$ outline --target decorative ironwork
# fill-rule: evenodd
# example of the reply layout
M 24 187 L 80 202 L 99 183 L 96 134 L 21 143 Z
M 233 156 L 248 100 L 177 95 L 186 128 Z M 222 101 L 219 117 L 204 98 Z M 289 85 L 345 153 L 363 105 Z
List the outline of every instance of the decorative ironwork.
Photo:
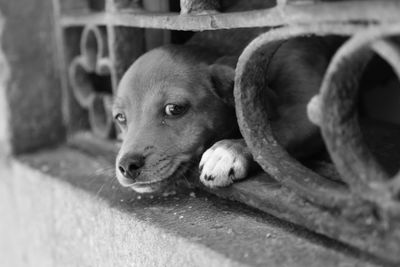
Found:
M 59 1 L 60 11 L 58 26 L 65 42 L 59 44 L 67 52 L 64 61 L 68 67 L 68 81 L 65 85 L 66 95 L 72 95 L 79 105 L 89 110 L 89 121 L 94 132 L 103 137 L 111 137 L 113 127 L 108 105 L 117 83 L 126 69 L 145 49 L 142 39 L 146 36 L 141 28 L 149 28 L 196 31 L 255 27 L 280 26 L 263 34 L 251 42 L 241 55 L 236 69 L 235 90 L 236 107 L 241 131 L 255 158 L 266 173 L 236 184 L 231 187 L 218 190 L 210 190 L 214 194 L 239 201 L 317 232 L 352 245 L 393 263 L 400 263 L 400 173 L 392 178 L 381 168 L 367 148 L 361 136 L 354 106 L 359 78 L 365 65 L 374 51 L 391 65 L 400 79 L 400 45 L 390 37 L 400 36 L 400 1 L 357 1 L 319 2 L 297 5 L 292 1 L 278 1 L 278 5 L 269 9 L 230 13 L 219 13 L 212 10 L 219 8 L 218 1 L 206 1 L 211 10 L 201 10 L 202 0 L 182 1 L 185 15 L 174 13 L 154 13 L 147 11 L 136 0 L 72 1 Z M 267 82 L 257 66 L 265 62 L 269 56 L 260 52 L 265 45 L 296 37 L 311 35 L 341 35 L 350 37 L 333 59 L 324 79 L 319 98 L 322 117 L 320 126 L 332 160 L 343 182 L 334 181 L 318 170 L 311 170 L 293 158 L 276 142 L 269 125 L 267 112 L 258 96 Z M 111 80 L 107 94 L 93 87 L 93 77 L 89 75 L 110 76 Z M 80 51 L 67 47 L 80 39 Z M 190 15 L 191 4 L 197 5 L 194 12 L 207 15 Z M 66 110 L 74 110 L 68 102 Z
M 112 94 L 116 87 L 115 82 L 115 72 L 112 64 L 107 56 L 107 48 L 105 32 L 98 27 L 92 26 L 86 26 L 83 31 L 81 37 L 80 52 L 81 54 L 73 59 L 69 67 L 69 78 L 73 94 L 75 98 L 82 107 L 88 110 L 90 126 L 94 133 L 102 137 L 112 137 L 114 134 L 114 127 L 111 114 L 112 98 Z
M 389 217 L 400 219 L 400 173 L 391 179 L 386 171 L 381 167 L 367 147 L 363 139 L 358 120 L 358 114 L 356 105 L 359 88 L 359 82 L 362 71 L 367 64 L 373 51 L 391 65 L 400 80 L 400 44 L 390 39 L 391 37 L 400 36 L 400 23 L 378 27 L 374 27 L 369 30 L 358 33 L 337 52 L 331 63 L 321 88 L 321 127 L 323 135 L 333 161 L 342 178 L 357 196 L 376 205 L 381 217 L 385 218 L 390 221 Z
M 355 109 L 358 80 L 362 73 L 363 67 L 371 58 L 366 55 L 364 50 L 372 43 L 372 48 L 396 65 L 398 56 L 399 45 L 383 40 L 398 33 L 400 25 L 347 25 L 335 24 L 317 25 L 307 25 L 286 27 L 270 31 L 256 38 L 244 51 L 239 59 L 236 71 L 235 88 L 236 109 L 242 133 L 256 160 L 271 177 L 286 187 L 289 191 L 280 191 L 292 200 L 286 201 L 271 199 L 267 200 L 277 205 L 281 204 L 292 211 L 290 217 L 275 208 L 267 207 L 262 203 L 268 198 L 262 196 L 259 192 L 248 192 L 255 197 L 251 205 L 271 213 L 278 217 L 297 223 L 301 220 L 303 225 L 311 229 L 395 261 L 399 261 L 398 254 L 400 247 L 398 217 L 400 205 L 398 197 L 398 177 L 388 181 L 388 177 L 375 161 L 361 141 L 361 134 L 358 130 Z M 291 38 L 310 35 L 355 35 L 337 53 L 328 70 L 321 91 L 321 112 L 323 116 L 321 126 L 327 144 L 335 165 L 346 185 L 334 181 L 309 169 L 290 156 L 278 143 L 275 139 L 268 121 L 268 114 L 260 96 L 268 83 L 261 67 L 269 58 L 262 48 L 274 42 L 277 46 L 281 41 Z M 223 191 L 223 195 L 230 197 L 229 193 Z M 293 198 L 293 193 L 303 199 Z M 312 206 L 305 205 L 304 200 Z M 263 179 L 271 179 L 265 175 Z M 276 197 L 276 189 L 272 190 Z
M 297 5 L 282 5 L 268 9 L 256 10 L 249 12 L 219 13 L 205 16 L 195 15 L 186 15 L 182 16 L 174 13 L 154 13 L 141 9 L 122 9 L 116 10 L 111 9 L 104 12 L 82 12 L 70 11 L 60 18 L 60 22 L 63 27 L 80 26 L 91 24 L 104 25 L 111 23 L 115 26 L 120 26 L 150 28 L 177 30 L 196 31 L 241 28 L 289 25 L 295 25 L 309 23 L 322 23 L 335 22 L 349 23 L 358 21 L 379 22 L 393 22 L 398 20 L 398 11 L 400 4 L 398 1 L 386 1 L 383 5 L 381 1 L 360 1 L 347 1 L 323 3 L 320 2 Z

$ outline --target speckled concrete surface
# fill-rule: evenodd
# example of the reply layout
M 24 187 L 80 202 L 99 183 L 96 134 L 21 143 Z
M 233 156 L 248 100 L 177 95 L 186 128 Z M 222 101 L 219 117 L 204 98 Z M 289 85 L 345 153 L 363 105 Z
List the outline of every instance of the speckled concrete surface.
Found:
M 3 162 L 0 173 L 0 256 L 3 266 L 378 266 L 382 263 L 355 250 L 253 210 L 236 203 L 221 200 L 202 192 L 187 190 L 171 196 L 139 196 L 130 191 L 120 187 L 112 175 L 112 167 L 101 161 L 92 159 L 74 150 L 66 148 L 60 148 L 55 150 L 24 156 L 17 161 Z

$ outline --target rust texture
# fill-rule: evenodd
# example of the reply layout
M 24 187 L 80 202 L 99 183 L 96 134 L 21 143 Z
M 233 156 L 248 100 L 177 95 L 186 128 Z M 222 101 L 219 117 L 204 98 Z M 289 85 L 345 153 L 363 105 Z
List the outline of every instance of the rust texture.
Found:
M 384 216 L 399 218 L 400 210 L 398 178 L 391 178 L 376 160 L 374 155 L 370 151 L 364 141 L 358 119 L 358 112 L 356 107 L 359 85 L 360 75 L 370 59 L 370 54 L 374 51 L 389 63 L 398 75 L 400 71 L 399 64 L 400 52 L 399 45 L 387 39 L 400 34 L 400 23 L 388 26 L 374 27 L 366 31 L 358 33 L 337 52 L 330 65 L 321 88 L 321 109 L 322 118 L 321 129 L 331 156 L 341 176 L 350 186 L 351 190 L 361 198 L 375 203 Z
M 356 122 L 354 109 L 358 81 L 364 66 L 370 58 L 365 52 L 366 40 L 374 44 L 373 48 L 392 60 L 398 58 L 398 50 L 395 44 L 382 41 L 384 37 L 392 35 L 400 29 L 399 25 L 387 25 L 377 26 L 328 24 L 330 25 L 308 25 L 282 28 L 265 33 L 250 43 L 240 57 L 236 71 L 235 88 L 235 95 L 237 114 L 242 133 L 256 160 L 270 176 L 285 187 L 287 191 L 283 192 L 285 200 L 269 199 L 262 194 L 254 193 L 260 199 L 248 197 L 249 192 L 243 193 L 243 185 L 237 185 L 235 189 L 226 194 L 226 190 L 219 194 L 236 199 L 290 221 L 301 224 L 311 229 L 395 261 L 399 262 L 398 252 L 400 248 L 400 230 L 398 226 L 398 210 L 400 206 L 397 199 L 398 192 L 392 188 L 398 183 L 398 177 L 387 182 L 387 176 L 375 161 L 361 139 L 361 134 Z M 268 114 L 262 99 L 262 91 L 268 84 L 268 77 L 265 77 L 263 69 L 257 66 L 268 61 L 269 55 L 264 52 L 263 47 L 274 42 L 278 45 L 281 41 L 299 36 L 308 36 L 312 34 L 321 36 L 336 34 L 355 36 L 338 53 L 332 61 L 325 78 L 321 91 L 323 102 L 322 106 L 323 122 L 321 126 L 332 157 L 342 178 L 349 186 L 337 183 L 305 167 L 290 156 L 275 140 L 268 121 Z M 271 206 L 271 202 L 291 208 L 290 215 Z M 299 222 L 298 215 L 305 215 L 303 221 Z M 268 201 L 270 206 L 266 207 L 265 201 Z M 345 89 L 344 93 L 337 92 Z M 380 214 L 377 218 L 375 212 Z M 364 238 L 370 238 L 369 242 Z M 298 197 L 304 200 L 299 201 Z
M 258 36 L 245 48 L 239 59 L 235 80 L 235 97 L 237 114 L 241 131 L 256 160 L 266 173 L 236 184 L 228 188 L 210 191 L 218 196 L 238 201 L 314 231 L 346 243 L 396 264 L 400 264 L 400 174 L 391 177 L 379 164 L 367 146 L 362 136 L 355 106 L 359 81 L 363 70 L 373 53 L 378 54 L 392 66 L 400 79 L 400 55 L 398 42 L 394 42 L 388 37 L 399 36 L 400 28 L 400 1 L 305 1 L 280 0 L 273 8 L 229 13 L 216 12 L 220 7 L 220 1 L 181 0 L 181 13 L 152 13 L 139 5 L 139 0 L 108 0 L 92 7 L 88 3 L 97 2 L 61 1 L 61 6 L 58 27 L 64 38 L 62 50 L 66 51 L 64 61 L 67 66 L 66 76 L 69 80 L 64 86 L 78 106 L 87 112 L 89 126 L 94 133 L 104 139 L 115 135 L 110 110 L 111 98 L 119 80 L 129 65 L 145 51 L 146 28 L 197 31 L 240 28 L 281 26 Z M 275 139 L 268 121 L 268 113 L 263 101 L 263 89 L 269 85 L 263 69 L 270 56 L 263 51 L 266 44 L 278 46 L 287 39 L 310 35 L 339 35 L 350 37 L 333 59 L 323 81 L 320 93 L 322 118 L 319 125 L 334 165 L 329 167 L 314 164 L 313 170 L 294 159 Z M 93 142 L 92 138 L 75 135 L 70 141 L 72 145 L 96 154 L 115 155 L 115 147 L 105 146 L 102 141 Z M 110 79 L 107 88 L 97 88 L 95 82 Z M 70 107 L 66 115 L 71 122 L 76 116 L 75 109 Z
M 218 11 L 220 7 L 220 4 L 218 0 L 180 0 L 181 14 L 187 14 L 191 13 L 198 14 L 206 14 L 219 12 Z
M 392 22 L 398 20 L 398 11 L 400 7 L 400 2 L 387 0 L 383 5 L 381 1 L 346 1 L 322 3 L 295 5 L 285 5 L 267 9 L 229 13 L 220 13 L 204 15 L 180 15 L 176 13 L 157 13 L 139 9 L 125 9 L 113 11 L 90 12 L 84 11 L 79 12 L 69 11 L 61 18 L 60 23 L 65 27 L 82 26 L 90 24 L 124 26 L 132 27 L 195 31 L 240 28 L 272 26 L 289 25 L 297 25 L 307 23 L 320 23 L 340 21 L 349 23 L 355 21 L 365 21 L 372 22 L 381 21 Z

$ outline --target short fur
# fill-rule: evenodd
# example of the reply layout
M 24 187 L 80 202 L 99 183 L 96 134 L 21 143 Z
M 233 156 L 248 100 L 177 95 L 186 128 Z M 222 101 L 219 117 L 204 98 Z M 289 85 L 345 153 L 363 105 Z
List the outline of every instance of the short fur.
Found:
M 140 192 L 147 192 L 159 189 L 161 182 L 175 176 L 182 175 L 198 161 L 203 151 L 218 139 L 238 135 L 238 130 L 233 106 L 227 104 L 223 99 L 218 97 L 221 93 L 214 88 L 214 82 L 219 79 L 214 76 L 212 71 L 220 66 L 209 65 L 219 56 L 200 48 L 192 47 L 167 46 L 150 51 L 139 58 L 128 70 L 121 80 L 113 110 L 114 115 L 124 113 L 127 118 L 127 124 L 121 126 L 123 142 L 116 161 L 117 169 L 117 176 L 122 185 L 129 186 Z M 142 155 L 145 159 L 145 164 L 140 173 L 134 180 L 123 177 L 118 169 L 119 162 L 129 159 L 133 155 Z M 188 112 L 183 117 L 178 119 L 164 117 L 163 108 L 167 103 L 184 103 L 190 105 Z M 220 85 L 225 82 L 219 81 Z
M 169 45 L 151 51 L 143 55 L 130 67 L 121 80 L 113 110 L 114 114 L 124 113 L 128 122 L 121 126 L 123 142 L 116 160 L 116 172 L 120 183 L 142 193 L 160 190 L 173 179 L 181 177 L 198 164 L 204 152 L 210 147 L 209 161 L 202 160 L 200 180 L 205 184 L 211 187 L 227 185 L 246 176 L 253 161 L 245 143 L 240 139 L 233 103 L 234 70 L 221 55 L 203 48 L 187 45 Z M 311 97 L 317 94 L 322 77 L 332 54 L 332 47 L 321 38 L 298 38 L 284 42 L 270 60 L 266 74 L 270 78 L 270 93 L 274 103 L 276 116 L 272 121 L 272 126 L 279 142 L 289 150 L 301 156 L 309 155 L 315 152 L 322 143 L 315 141 L 319 136 L 317 127 L 308 120 L 305 108 Z M 163 114 L 163 107 L 169 103 L 184 103 L 190 105 L 187 113 L 178 118 L 170 118 Z M 120 165 L 130 161 L 139 155 L 145 164 L 132 176 L 125 177 L 119 169 Z M 219 159 L 221 164 L 215 164 Z

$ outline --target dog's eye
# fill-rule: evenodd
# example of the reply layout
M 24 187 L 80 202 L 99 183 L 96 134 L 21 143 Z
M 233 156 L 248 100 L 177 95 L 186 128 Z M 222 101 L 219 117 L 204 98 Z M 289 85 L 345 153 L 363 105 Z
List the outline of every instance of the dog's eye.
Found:
M 181 115 L 185 112 L 187 111 L 188 107 L 187 105 L 169 104 L 168 103 L 165 107 L 164 111 L 167 116 L 176 116 Z
M 124 114 L 120 113 L 119 113 L 115 116 L 115 120 L 119 123 L 121 124 L 125 124 L 126 122 L 126 118 Z

